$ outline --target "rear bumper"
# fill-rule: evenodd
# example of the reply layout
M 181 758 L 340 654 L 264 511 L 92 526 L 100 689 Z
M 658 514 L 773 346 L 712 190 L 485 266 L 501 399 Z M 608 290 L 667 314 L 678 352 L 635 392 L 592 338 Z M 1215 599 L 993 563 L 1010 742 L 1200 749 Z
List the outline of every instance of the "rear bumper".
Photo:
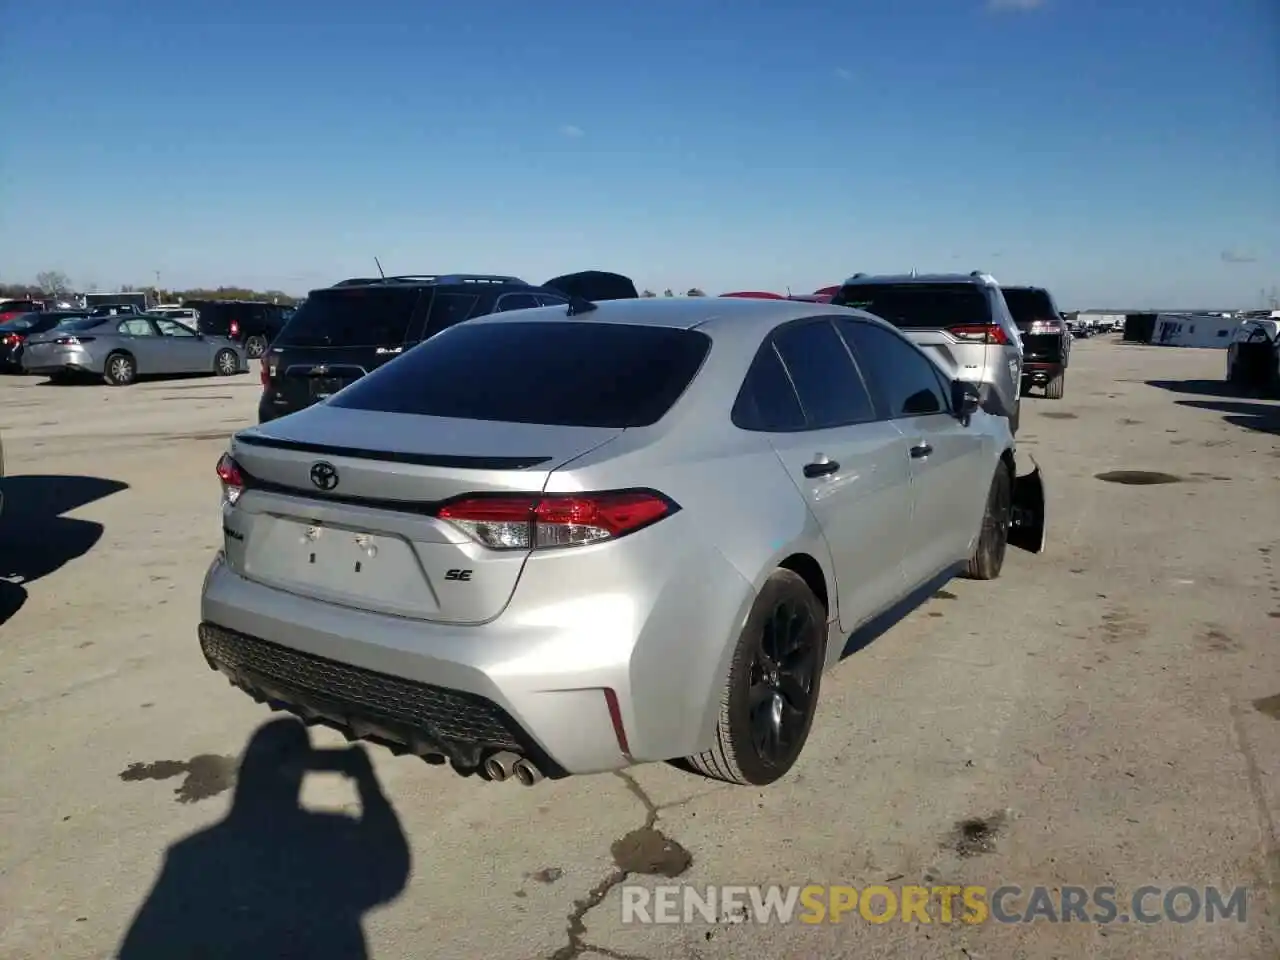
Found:
M 544 598 L 543 603 L 516 605 L 488 624 L 464 626 L 430 623 L 343 607 L 277 590 L 240 576 L 219 556 L 210 567 L 202 594 L 200 640 L 207 661 L 256 698 L 273 701 L 310 720 L 338 726 L 350 734 L 423 755 L 440 754 L 464 769 L 477 767 L 493 751 L 506 750 L 529 757 L 549 776 L 620 769 L 633 763 L 686 756 L 706 748 L 712 736 L 730 652 L 755 591 L 715 552 L 692 550 L 659 579 L 636 576 L 642 585 L 624 594 L 611 591 L 582 592 L 581 579 L 556 563 L 527 563 L 517 595 Z
M 34 351 L 29 348 L 24 352 L 22 360 L 23 369 L 30 374 L 47 375 L 68 372 L 102 374 L 103 370 L 90 353 L 82 347 L 69 346 L 52 349 Z
M 1045 384 L 1064 370 L 1067 365 L 1063 362 L 1030 361 L 1023 364 L 1022 373 L 1023 380 L 1038 384 Z

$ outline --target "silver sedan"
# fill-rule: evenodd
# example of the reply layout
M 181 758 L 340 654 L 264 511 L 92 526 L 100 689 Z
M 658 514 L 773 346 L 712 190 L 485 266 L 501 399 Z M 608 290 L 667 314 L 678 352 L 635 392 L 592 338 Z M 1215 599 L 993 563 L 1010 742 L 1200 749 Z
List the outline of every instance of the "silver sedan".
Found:
M 29 340 L 23 355 L 23 371 L 57 379 L 75 375 L 100 376 L 108 385 L 123 386 L 134 382 L 139 376 L 204 373 L 227 376 L 248 372 L 248 361 L 242 346 L 226 338 L 203 335 L 185 325 L 167 317 L 146 314 L 123 317 L 97 317 L 69 322 Z

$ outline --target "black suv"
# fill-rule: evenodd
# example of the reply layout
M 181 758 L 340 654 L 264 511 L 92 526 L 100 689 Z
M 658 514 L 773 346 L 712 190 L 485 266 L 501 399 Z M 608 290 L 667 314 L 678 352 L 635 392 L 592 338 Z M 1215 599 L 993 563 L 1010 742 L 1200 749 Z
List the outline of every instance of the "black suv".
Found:
M 265 353 L 269 345 L 282 330 L 293 312 L 288 307 L 263 301 L 231 300 L 184 300 L 181 306 L 195 309 L 199 315 L 197 324 L 198 332 L 208 336 L 224 337 L 243 344 L 249 358 L 257 359 Z
M 1002 290 L 1007 306 L 1020 333 L 1023 346 L 1023 362 L 1020 392 L 1025 395 L 1034 386 L 1043 387 L 1047 398 L 1062 399 L 1065 391 L 1065 374 L 1069 361 L 1073 335 L 1064 315 L 1058 309 L 1050 293 L 1044 288 L 1024 286 L 1002 286 Z
M 260 424 L 311 406 L 427 338 L 462 321 L 491 313 L 569 303 L 569 296 L 507 276 L 458 274 L 439 276 L 404 276 L 352 279 L 312 292 L 273 342 L 262 363 L 263 392 L 259 404 Z

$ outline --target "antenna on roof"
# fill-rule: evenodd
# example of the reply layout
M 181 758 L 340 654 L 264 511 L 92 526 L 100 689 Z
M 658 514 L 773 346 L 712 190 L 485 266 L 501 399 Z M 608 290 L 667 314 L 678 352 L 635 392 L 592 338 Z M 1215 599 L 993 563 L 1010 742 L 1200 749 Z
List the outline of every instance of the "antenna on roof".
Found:
M 585 314 L 598 309 L 598 305 L 592 301 L 576 296 L 570 296 L 566 315 L 571 317 Z
M 913 267 L 910 276 L 914 278 L 918 277 L 918 273 L 917 268 Z
M 375 264 L 376 265 L 380 275 L 380 278 L 385 280 L 386 276 L 384 271 L 377 256 L 374 256 Z
M 790 287 L 789 284 L 786 288 L 788 298 L 792 296 L 792 292 Z

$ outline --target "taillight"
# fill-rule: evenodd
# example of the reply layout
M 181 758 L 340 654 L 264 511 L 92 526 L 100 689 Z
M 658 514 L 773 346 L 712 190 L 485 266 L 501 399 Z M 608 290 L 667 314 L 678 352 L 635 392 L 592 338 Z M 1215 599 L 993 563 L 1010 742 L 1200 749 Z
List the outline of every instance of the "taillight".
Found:
M 1010 344 L 1010 339 L 1003 329 L 997 324 L 974 324 L 972 325 L 960 325 L 947 328 L 947 332 L 957 339 L 969 342 L 1005 345 Z
M 584 545 L 616 539 L 648 526 L 678 511 L 680 507 L 664 495 L 648 490 L 597 493 L 497 496 L 480 495 L 455 500 L 439 508 L 436 515 L 454 525 L 485 546 L 497 550 L 527 550 Z
M 16 346 L 22 343 L 24 339 L 23 335 L 14 333 L 4 336 L 0 341 L 6 345 L 11 346 Z
M 224 502 L 230 505 L 235 504 L 244 490 L 245 484 L 244 476 L 239 465 L 229 454 L 224 453 L 217 463 L 216 472 L 222 484 Z
M 92 342 L 95 338 L 91 336 L 65 336 L 55 339 L 53 342 L 58 345 L 80 345 Z
M 229 327 L 229 336 L 233 339 L 239 336 L 240 328 L 237 320 L 231 319 Z
M 260 361 L 260 376 L 261 384 L 264 389 L 269 386 L 271 378 L 267 361 L 264 359 Z

